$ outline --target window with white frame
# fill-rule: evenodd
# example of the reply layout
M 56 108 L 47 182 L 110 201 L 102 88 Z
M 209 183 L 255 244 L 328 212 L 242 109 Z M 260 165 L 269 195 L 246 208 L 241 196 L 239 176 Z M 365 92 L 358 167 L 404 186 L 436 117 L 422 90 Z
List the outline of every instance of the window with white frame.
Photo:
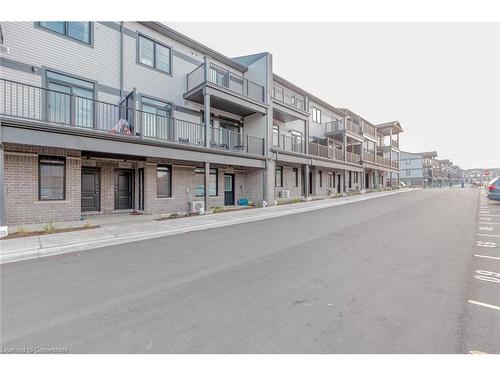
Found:
M 322 124 L 321 123 L 321 110 L 315 107 L 312 107 L 312 119 L 314 122 Z

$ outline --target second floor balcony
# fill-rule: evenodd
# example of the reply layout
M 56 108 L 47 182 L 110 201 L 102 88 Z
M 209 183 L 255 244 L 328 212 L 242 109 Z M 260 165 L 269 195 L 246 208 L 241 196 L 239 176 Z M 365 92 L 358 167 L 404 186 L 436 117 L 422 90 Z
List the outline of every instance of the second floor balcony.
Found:
M 0 115 L 5 118 L 22 120 L 26 120 L 48 128 L 53 127 L 64 130 L 78 129 L 93 136 L 108 136 L 130 138 L 138 140 L 150 140 L 165 143 L 202 147 L 206 147 L 205 137 L 206 131 L 204 124 L 179 119 L 167 114 L 153 113 L 149 111 L 136 109 L 132 106 L 127 106 L 125 101 L 120 104 L 114 104 L 13 81 L 0 79 Z M 208 133 L 211 138 L 209 148 L 235 153 L 242 153 L 258 155 L 264 155 L 264 139 L 219 128 L 209 128 Z

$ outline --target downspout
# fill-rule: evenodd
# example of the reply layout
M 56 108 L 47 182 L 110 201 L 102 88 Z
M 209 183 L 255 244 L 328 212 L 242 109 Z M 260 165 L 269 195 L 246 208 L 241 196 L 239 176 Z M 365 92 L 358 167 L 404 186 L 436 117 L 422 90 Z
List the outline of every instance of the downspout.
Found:
M 123 72 L 124 70 L 124 60 L 123 62 L 124 55 L 123 51 L 124 43 L 124 32 L 123 34 L 124 28 L 124 23 L 122 20 L 120 23 L 120 79 L 120 104 L 124 97 L 123 89 L 124 89 L 123 75 L 124 76 Z

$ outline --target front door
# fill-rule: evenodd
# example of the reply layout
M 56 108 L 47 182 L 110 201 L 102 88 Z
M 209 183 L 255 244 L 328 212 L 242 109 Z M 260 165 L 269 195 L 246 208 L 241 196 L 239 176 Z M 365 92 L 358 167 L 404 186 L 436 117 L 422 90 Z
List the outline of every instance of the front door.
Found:
M 224 174 L 224 205 L 226 206 L 230 206 L 234 205 L 234 175 L 232 174 Z
M 100 211 L 100 172 L 98 169 L 86 168 L 82 168 L 81 177 L 81 211 L 83 212 Z
M 311 170 L 309 173 L 309 195 L 313 195 L 313 173 Z
M 341 191 L 341 175 L 337 175 L 337 192 L 340 193 Z
M 139 205 L 138 209 L 141 211 L 144 211 L 144 168 L 140 168 L 138 172 L 138 174 L 139 182 L 138 180 L 139 186 Z
M 115 209 L 119 210 L 124 209 L 133 209 L 133 170 L 116 170 L 115 191 Z

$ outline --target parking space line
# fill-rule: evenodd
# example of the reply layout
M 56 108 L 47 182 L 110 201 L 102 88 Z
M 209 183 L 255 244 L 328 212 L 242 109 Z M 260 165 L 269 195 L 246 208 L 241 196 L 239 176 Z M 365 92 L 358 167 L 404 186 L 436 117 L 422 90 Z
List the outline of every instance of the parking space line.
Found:
M 486 307 L 497 310 L 500 310 L 500 306 L 493 305 L 476 301 L 472 300 L 468 300 L 469 303 L 484 307 Z
M 495 257 L 491 256 L 481 255 L 476 254 L 473 256 L 477 257 L 491 259 L 496 260 L 500 260 L 500 257 Z
M 478 222 L 478 224 L 493 225 L 500 225 L 500 223 L 484 222 Z
M 476 235 L 481 236 L 491 237 L 495 237 L 499 238 L 500 236 L 500 235 L 491 234 L 487 234 L 479 233 Z

